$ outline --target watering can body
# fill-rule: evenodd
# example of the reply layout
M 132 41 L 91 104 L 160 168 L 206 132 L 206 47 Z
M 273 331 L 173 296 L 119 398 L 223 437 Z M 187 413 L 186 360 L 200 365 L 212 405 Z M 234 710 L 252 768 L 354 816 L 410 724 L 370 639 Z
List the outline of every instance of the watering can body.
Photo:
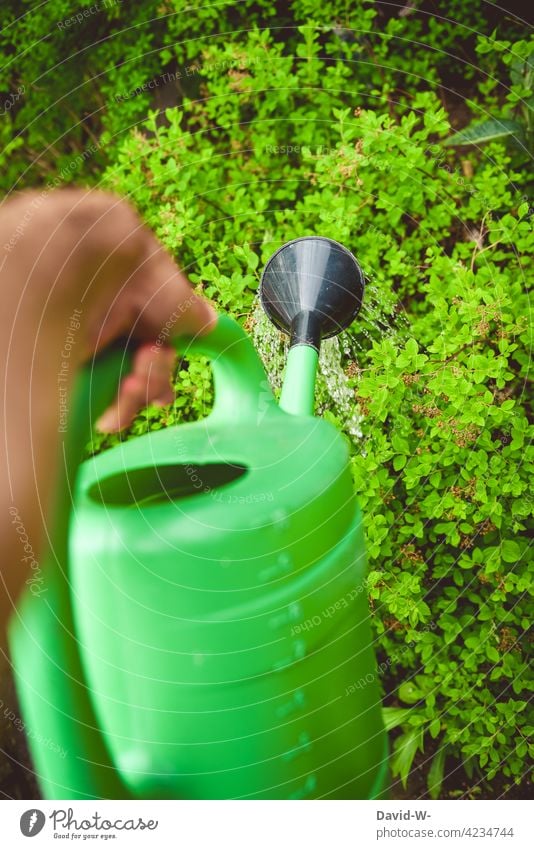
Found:
M 213 413 L 204 420 L 147 434 L 85 461 L 78 470 L 68 540 L 61 605 L 68 605 L 71 625 L 60 641 L 69 643 L 71 658 L 61 660 L 66 678 L 59 687 L 70 691 L 63 718 L 66 728 L 75 713 L 87 740 L 71 729 L 70 747 L 83 747 L 77 758 L 100 764 L 100 772 L 60 779 L 62 765 L 41 750 L 36 754 L 46 793 L 70 796 L 54 788 L 76 785 L 73 795 L 208 799 L 376 798 L 385 790 L 387 753 L 375 672 L 365 588 L 365 562 L 360 512 L 353 494 L 347 447 L 341 435 L 327 421 L 283 412 L 273 399 L 262 367 L 245 333 L 224 316 L 210 336 L 192 346 L 212 356 L 216 399 Z M 36 724 L 40 722 L 28 684 L 27 669 L 36 651 L 28 635 L 43 627 L 43 610 L 25 598 L 11 643 L 17 668 L 24 664 L 26 675 L 18 675 L 22 701 Z M 57 612 L 46 620 L 53 633 Z M 61 734 L 62 721 L 55 721 L 55 734 Z

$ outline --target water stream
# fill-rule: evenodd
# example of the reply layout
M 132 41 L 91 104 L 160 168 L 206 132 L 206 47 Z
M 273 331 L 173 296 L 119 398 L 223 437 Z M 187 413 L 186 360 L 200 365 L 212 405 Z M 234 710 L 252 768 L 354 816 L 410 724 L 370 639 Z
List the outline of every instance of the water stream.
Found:
M 353 439 L 362 439 L 362 415 L 357 403 L 352 376 L 357 375 L 360 367 L 358 359 L 362 351 L 370 349 L 374 341 L 387 336 L 400 346 L 409 335 L 409 324 L 404 314 L 398 312 L 394 295 L 386 300 L 372 278 L 366 280 L 365 300 L 360 313 L 356 320 L 357 332 L 347 332 L 323 341 L 320 351 L 316 393 L 316 413 L 321 416 L 328 409 L 338 418 L 345 432 Z M 249 324 L 255 346 L 262 360 L 274 392 L 278 396 L 281 389 L 289 345 L 289 338 L 274 327 L 264 313 L 258 300 L 253 310 Z

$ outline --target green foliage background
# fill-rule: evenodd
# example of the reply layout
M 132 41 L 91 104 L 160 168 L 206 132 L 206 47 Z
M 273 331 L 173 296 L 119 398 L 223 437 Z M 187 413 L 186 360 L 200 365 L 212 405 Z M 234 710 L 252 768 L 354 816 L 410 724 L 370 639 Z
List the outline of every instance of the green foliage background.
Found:
M 363 439 L 352 444 L 353 477 L 366 520 L 372 614 L 389 727 L 394 731 L 393 772 L 413 793 L 437 796 L 498 795 L 528 778 L 529 739 L 532 729 L 528 667 L 529 598 L 532 592 L 528 522 L 533 510 L 528 478 L 533 466 L 527 403 L 530 358 L 528 272 L 533 243 L 528 172 L 533 44 L 511 17 L 492 20 L 486 3 L 449 2 L 445 19 L 414 8 L 408 15 L 372 2 L 223 2 L 195 9 L 178 0 L 100 4 L 100 9 L 67 26 L 60 23 L 92 5 L 83 1 L 75 11 L 66 0 L 53 0 L 33 11 L 31 3 L 5 2 L 6 23 L 0 41 L 4 117 L 0 126 L 2 190 L 82 181 L 126 194 L 199 288 L 221 308 L 249 323 L 262 265 L 278 245 L 293 237 L 320 233 L 338 240 L 353 250 L 370 279 L 375 321 L 368 316 L 365 337 L 357 320 L 347 334 L 359 352 L 344 363 L 362 414 Z M 174 407 L 145 410 L 125 437 L 206 413 L 212 388 L 206 361 L 180 363 Z M 518 120 L 520 105 L 523 133 L 463 149 L 443 144 L 469 118 Z M 327 415 L 342 428 L 344 423 L 333 403 Z

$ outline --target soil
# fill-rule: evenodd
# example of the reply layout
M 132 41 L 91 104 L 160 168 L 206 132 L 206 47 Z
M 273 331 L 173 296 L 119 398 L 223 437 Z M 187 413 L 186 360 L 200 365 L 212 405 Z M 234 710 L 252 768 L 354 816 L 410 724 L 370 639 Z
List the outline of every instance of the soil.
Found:
M 30 757 L 23 723 L 11 673 L 2 668 L 0 688 L 0 799 L 37 799 L 41 798 Z

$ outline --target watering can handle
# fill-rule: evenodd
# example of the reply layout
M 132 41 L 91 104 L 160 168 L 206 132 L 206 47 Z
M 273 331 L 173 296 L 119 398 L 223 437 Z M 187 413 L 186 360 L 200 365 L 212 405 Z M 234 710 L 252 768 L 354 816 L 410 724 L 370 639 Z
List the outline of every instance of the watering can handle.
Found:
M 210 357 L 214 378 L 215 398 L 213 410 L 210 418 L 228 421 L 259 421 L 267 412 L 277 414 L 281 412 L 273 396 L 265 370 L 251 341 L 246 333 L 235 320 L 221 313 L 214 328 L 208 333 L 193 338 L 177 336 L 172 341 L 176 351 L 185 356 L 190 351 Z
M 255 349 L 247 334 L 234 319 L 221 313 L 214 328 L 205 334 L 189 337 L 177 335 L 171 341 L 177 352 L 183 356 L 191 352 L 206 355 L 211 359 L 214 378 L 215 400 L 211 417 L 228 422 L 252 421 L 259 422 L 267 414 L 280 414 L 280 409 L 273 396 L 266 373 Z M 115 397 L 121 380 L 128 373 L 131 363 L 131 357 L 124 340 L 120 340 L 97 355 L 91 364 L 84 368 L 75 385 L 71 419 L 68 430 L 72 438 L 67 440 L 71 461 L 69 465 L 77 465 L 81 459 L 84 443 L 90 436 L 93 423 Z

